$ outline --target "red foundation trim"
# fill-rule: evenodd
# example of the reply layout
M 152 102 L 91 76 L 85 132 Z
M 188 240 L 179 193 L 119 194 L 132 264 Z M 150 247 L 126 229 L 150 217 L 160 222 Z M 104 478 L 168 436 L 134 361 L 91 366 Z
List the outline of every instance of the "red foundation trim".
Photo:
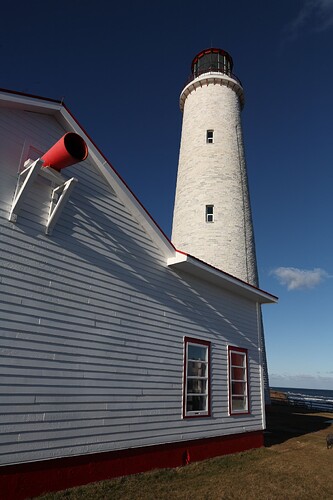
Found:
M 60 490 L 89 483 L 147 471 L 152 469 L 177 467 L 193 462 L 263 446 L 263 431 L 258 431 L 241 434 L 160 445 L 87 455 L 4 466 L 0 468 L 0 498 L 8 500 L 21 500 L 48 492 Z

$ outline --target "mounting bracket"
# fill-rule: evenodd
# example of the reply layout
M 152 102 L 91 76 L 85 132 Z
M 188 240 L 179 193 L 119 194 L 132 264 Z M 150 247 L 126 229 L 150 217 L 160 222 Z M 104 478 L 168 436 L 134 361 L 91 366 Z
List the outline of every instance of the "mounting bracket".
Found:
M 43 160 L 39 159 L 34 161 L 29 159 L 24 164 L 24 169 L 19 175 L 15 192 L 14 198 L 9 216 L 9 221 L 16 222 L 20 210 L 27 197 L 28 193 L 38 174 L 52 183 L 52 189 L 48 219 L 46 225 L 45 234 L 50 235 L 75 185 L 78 181 L 76 178 L 66 179 L 57 171 L 49 167 L 43 167 Z
M 48 219 L 45 233 L 50 235 L 69 197 L 74 187 L 77 182 L 77 178 L 71 178 L 53 190 L 52 193 L 50 206 Z
M 42 160 L 39 159 L 33 162 L 30 160 L 24 164 L 25 168 L 19 175 L 11 210 L 9 216 L 9 221 L 16 222 L 18 214 L 27 196 L 29 189 L 32 185 L 39 171 L 43 164 Z

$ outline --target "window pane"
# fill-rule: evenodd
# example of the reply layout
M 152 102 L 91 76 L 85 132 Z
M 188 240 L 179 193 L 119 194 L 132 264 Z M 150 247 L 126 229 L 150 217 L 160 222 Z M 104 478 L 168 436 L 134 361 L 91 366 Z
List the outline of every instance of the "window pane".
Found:
M 246 393 L 246 383 L 244 382 L 232 382 L 232 395 L 245 395 Z
M 231 376 L 232 380 L 246 381 L 245 372 L 245 368 L 238 368 L 233 367 Z
M 205 394 L 206 392 L 206 380 L 198 379 L 188 379 L 187 384 L 187 389 L 188 393 L 201 394 Z
M 202 411 L 207 409 L 207 397 L 205 396 L 188 396 L 187 399 L 187 411 Z
M 231 70 L 230 62 L 227 60 L 226 69 L 227 73 L 230 74 Z
M 199 360 L 206 361 L 206 357 L 207 349 L 206 347 L 202 347 L 198 345 L 189 344 L 188 347 L 188 359 L 195 360 Z
M 241 367 L 245 366 L 245 356 L 244 354 L 232 352 L 231 355 L 231 363 L 233 366 L 237 366 Z
M 235 411 L 246 411 L 247 409 L 246 397 L 232 397 L 232 410 Z
M 214 206 L 212 205 L 206 205 L 206 222 L 213 222 L 214 218 Z
M 209 55 L 205 55 L 205 57 L 203 57 L 199 58 L 198 63 L 198 70 L 199 74 L 201 74 L 207 71 L 209 71 L 211 65 L 210 63 L 210 59 Z
M 206 142 L 209 143 L 213 143 L 214 131 L 212 130 L 207 130 L 206 135 Z
M 188 370 L 187 375 L 189 376 L 206 377 L 206 364 L 201 362 L 189 361 L 188 364 Z

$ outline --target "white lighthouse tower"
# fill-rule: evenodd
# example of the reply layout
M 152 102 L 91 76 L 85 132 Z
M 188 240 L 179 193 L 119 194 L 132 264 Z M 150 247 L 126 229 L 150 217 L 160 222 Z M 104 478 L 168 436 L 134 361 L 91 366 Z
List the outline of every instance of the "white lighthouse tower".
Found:
M 192 62 L 192 81 L 186 85 L 181 94 L 180 105 L 183 115 L 183 121 L 175 203 L 172 234 L 172 240 L 176 247 L 253 285 L 257 285 L 257 274 L 252 222 L 240 115 L 244 100 L 242 87 L 239 81 L 232 73 L 232 57 L 226 52 L 219 49 L 208 49 L 197 55 Z
M 251 211 L 241 124 L 241 111 L 244 104 L 243 88 L 238 78 L 232 73 L 233 63 L 231 56 L 226 51 L 216 48 L 210 48 L 199 53 L 193 60 L 191 79 L 182 91 L 180 98 L 180 107 L 183 113 L 183 121 L 174 211 L 173 219 L 172 240 L 176 247 L 254 286 L 258 286 L 258 277 Z M 261 347 L 266 390 L 268 385 L 263 329 Z

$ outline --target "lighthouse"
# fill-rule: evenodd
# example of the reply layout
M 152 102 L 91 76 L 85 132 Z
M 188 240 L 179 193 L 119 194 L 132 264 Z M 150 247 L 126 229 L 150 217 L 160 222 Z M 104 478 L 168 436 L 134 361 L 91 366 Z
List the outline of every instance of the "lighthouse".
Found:
M 191 80 L 182 91 L 180 98 L 180 107 L 183 113 L 183 120 L 175 202 L 173 221 L 172 240 L 176 247 L 257 287 L 258 281 L 253 232 L 241 122 L 241 111 L 244 103 L 243 88 L 237 77 L 232 73 L 233 63 L 231 56 L 226 51 L 219 49 L 209 49 L 201 52 L 193 59 Z
M 183 116 L 181 140 L 172 231 L 172 241 L 177 248 L 254 286 L 258 287 L 258 276 L 251 210 L 241 120 L 241 114 L 244 104 L 244 94 L 241 82 L 233 73 L 233 59 L 226 51 L 216 48 L 210 48 L 199 53 L 192 61 L 190 79 L 183 89 L 180 96 L 180 106 Z M 263 371 L 266 390 L 266 401 L 268 401 L 268 380 L 262 319 L 259 312 L 259 321 L 261 325 L 261 347 Z

